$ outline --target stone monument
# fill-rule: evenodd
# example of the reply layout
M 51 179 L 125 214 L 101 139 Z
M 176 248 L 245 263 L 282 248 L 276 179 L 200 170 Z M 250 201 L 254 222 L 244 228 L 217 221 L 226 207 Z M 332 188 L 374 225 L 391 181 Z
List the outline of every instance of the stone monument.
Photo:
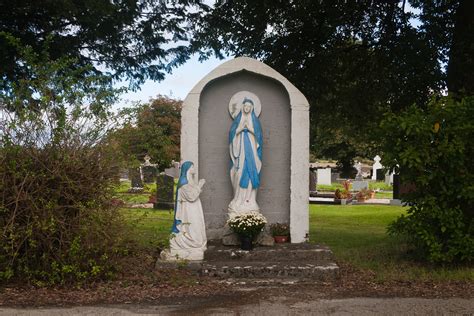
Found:
M 331 172 L 331 168 L 319 168 L 321 169 L 317 169 L 317 180 L 318 184 L 327 185 L 331 185 L 332 183 Z
M 353 180 L 352 189 L 355 191 L 359 191 L 363 189 L 368 189 L 369 187 L 368 181 L 364 181 L 363 179 L 362 172 L 362 166 L 361 162 L 357 161 L 356 162 L 354 165 L 354 167 L 357 171 L 357 173 L 354 182 Z
M 157 174 L 157 169 L 156 164 L 152 164 L 150 161 L 151 157 L 147 154 L 144 158 L 144 162 L 141 166 L 141 170 L 143 177 L 143 182 L 148 184 L 151 183 L 155 182 Z
M 372 166 L 372 180 L 378 180 L 377 175 L 377 170 L 383 169 L 383 167 L 381 163 L 380 164 L 381 158 L 379 155 L 376 155 L 374 158 L 374 164 Z
M 174 206 L 174 177 L 168 175 L 162 172 L 157 176 L 156 185 L 156 201 L 153 205 L 154 209 L 172 209 Z
M 141 172 L 139 167 L 135 168 L 130 168 L 129 171 L 129 177 L 131 181 L 131 188 L 134 189 L 141 189 L 143 188 L 143 184 Z
M 315 171 L 311 168 L 310 167 L 309 174 L 309 191 L 311 196 L 311 193 L 316 193 L 317 191 L 317 175 Z
M 270 67 L 254 59 L 244 57 L 240 57 L 224 63 L 215 69 L 205 77 L 193 88 L 184 101 L 182 111 L 181 144 L 181 155 L 183 159 L 195 162 L 195 168 L 199 176 L 207 179 L 206 189 L 201 195 L 208 239 L 221 239 L 225 224 L 231 213 L 257 209 L 266 217 L 269 223 L 290 223 L 291 242 L 296 243 L 304 242 L 308 238 L 309 224 L 308 210 L 309 162 L 309 107 L 306 99 L 299 90 L 280 74 Z M 245 173 L 240 168 L 250 168 Z M 244 160 L 250 161 L 246 167 Z M 235 126 L 235 135 L 231 130 Z

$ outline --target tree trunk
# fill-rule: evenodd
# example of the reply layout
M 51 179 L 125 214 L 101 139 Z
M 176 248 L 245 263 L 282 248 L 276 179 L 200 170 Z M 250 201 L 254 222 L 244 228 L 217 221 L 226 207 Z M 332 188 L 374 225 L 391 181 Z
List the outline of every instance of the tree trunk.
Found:
M 474 1 L 470 0 L 460 0 L 458 9 L 455 14 L 455 21 L 452 44 L 450 49 L 447 73 L 447 84 L 449 93 L 455 96 L 474 95 L 474 8 Z

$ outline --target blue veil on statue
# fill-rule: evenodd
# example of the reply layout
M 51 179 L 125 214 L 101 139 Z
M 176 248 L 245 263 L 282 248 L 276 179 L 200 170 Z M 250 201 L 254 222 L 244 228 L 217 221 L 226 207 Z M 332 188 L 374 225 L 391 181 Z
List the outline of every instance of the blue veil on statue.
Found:
M 254 189 L 258 188 L 260 184 L 260 176 L 258 171 L 256 165 L 247 130 L 244 130 L 244 135 L 243 140 L 245 149 L 245 153 L 242 177 L 239 183 L 240 187 L 247 188 L 250 180 Z M 255 138 L 257 145 L 257 155 L 260 161 L 262 160 L 262 152 L 263 138 L 261 125 L 259 120 L 255 114 L 254 107 L 254 101 L 244 97 L 243 104 L 247 102 L 251 103 L 252 105 L 251 115 Z M 234 120 L 229 131 L 229 144 L 231 144 L 235 136 L 242 117 L 242 111 L 241 111 Z M 238 165 L 237 168 L 242 167 Z M 240 163 L 240 156 L 239 159 L 239 165 Z M 230 167 L 233 167 L 232 163 Z
M 180 175 L 177 186 L 175 198 L 174 217 L 173 225 L 171 231 L 171 232 L 176 234 L 179 233 L 179 228 L 178 230 L 177 225 L 181 224 L 181 220 L 176 219 L 176 215 L 177 209 L 178 204 L 179 190 L 183 185 L 188 184 L 187 173 L 193 164 L 191 161 L 185 161 L 181 166 L 181 170 Z

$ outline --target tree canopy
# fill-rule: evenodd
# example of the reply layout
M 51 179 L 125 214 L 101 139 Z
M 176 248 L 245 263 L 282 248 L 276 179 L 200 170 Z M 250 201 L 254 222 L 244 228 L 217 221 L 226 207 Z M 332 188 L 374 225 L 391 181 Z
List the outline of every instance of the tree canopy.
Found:
M 142 163 L 146 155 L 150 156 L 152 162 L 158 164 L 158 168 L 163 169 L 170 166 L 172 160 L 179 160 L 180 128 L 180 114 L 182 101 L 169 98 L 165 96 L 159 96 L 144 104 L 138 104 L 131 108 L 124 109 L 120 115 L 125 119 L 124 124 L 110 135 L 110 139 L 129 167 L 135 167 Z
M 0 86 L 0 91 L 9 91 L 12 85 L 27 77 L 32 75 L 27 66 L 19 60 L 17 47 L 9 40 L 14 37 L 22 46 L 30 46 L 36 52 L 42 51 L 47 45 L 49 58 L 53 60 L 64 57 L 75 61 L 74 67 L 79 68 L 87 66 L 90 73 L 107 75 L 112 79 L 125 79 L 129 81 L 132 88 L 136 88 L 147 79 L 162 80 L 171 67 L 186 61 L 186 40 L 193 20 L 207 10 L 207 6 L 198 1 L 182 1 L 136 0 L 129 1 L 87 0 L 82 1 L 68 0 L 20 0 L 16 1 L 0 0 L 0 72 L 4 85 Z
M 398 112 L 415 103 L 422 107 L 433 94 L 446 88 L 446 73 L 443 67 L 449 59 L 454 31 L 454 20 L 461 1 L 308 1 L 260 1 L 237 0 L 219 2 L 211 12 L 203 17 L 197 29 L 193 43 L 195 49 L 202 50 L 202 59 L 214 54 L 220 56 L 225 53 L 255 57 L 274 67 L 296 85 L 307 97 L 311 105 L 311 151 L 319 156 L 343 159 L 351 155 L 369 156 L 375 154 L 375 144 L 371 135 L 376 134 L 383 114 L 388 111 Z M 420 12 L 408 8 L 408 2 Z

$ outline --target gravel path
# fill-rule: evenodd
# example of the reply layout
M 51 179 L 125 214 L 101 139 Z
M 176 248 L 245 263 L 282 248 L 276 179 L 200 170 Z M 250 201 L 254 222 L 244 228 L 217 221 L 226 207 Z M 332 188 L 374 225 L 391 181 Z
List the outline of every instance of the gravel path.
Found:
M 307 302 L 300 302 L 282 297 L 275 297 L 272 299 L 250 304 L 228 306 L 214 302 L 213 306 L 199 306 L 188 304 L 184 300 L 181 304 L 152 306 L 138 305 L 108 306 L 88 306 L 65 308 L 38 308 L 34 309 L 6 308 L 0 308 L 0 315 L 34 315 L 42 316 L 49 315 L 53 316 L 62 315 L 153 315 L 268 315 L 276 316 L 283 315 L 405 315 L 474 315 L 474 300 L 462 299 L 457 298 L 445 299 L 399 298 L 384 299 L 380 298 L 362 298 L 319 300 L 315 300 Z

